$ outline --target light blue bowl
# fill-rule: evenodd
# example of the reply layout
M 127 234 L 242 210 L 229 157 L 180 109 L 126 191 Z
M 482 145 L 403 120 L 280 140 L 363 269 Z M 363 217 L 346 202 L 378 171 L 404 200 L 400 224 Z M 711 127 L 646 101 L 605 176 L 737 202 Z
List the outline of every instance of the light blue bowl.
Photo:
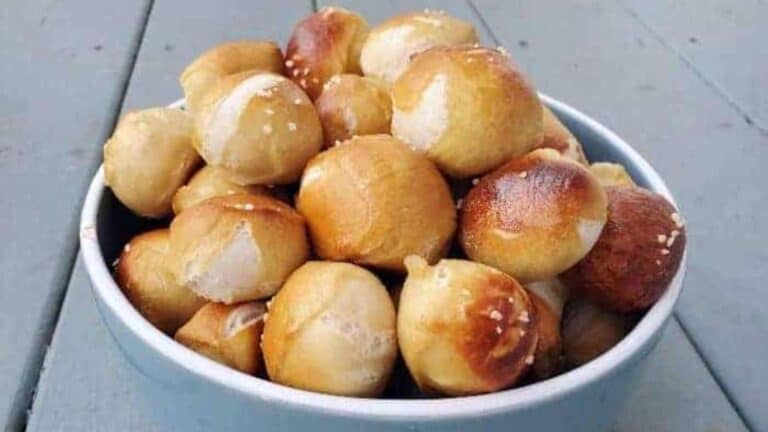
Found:
M 639 368 L 656 344 L 680 294 L 685 271 L 685 259 L 667 291 L 630 333 L 617 346 L 588 364 L 552 379 L 518 388 L 487 395 L 440 399 L 359 399 L 319 394 L 293 389 L 241 373 L 212 361 L 178 344 L 150 324 L 132 307 L 112 278 L 108 264 L 132 235 L 148 228 L 147 222 L 131 216 L 104 185 L 103 172 L 101 168 L 90 185 L 81 217 L 81 249 L 101 315 L 125 356 L 137 371 L 135 383 L 141 394 L 147 413 L 170 430 L 265 431 L 324 431 L 335 432 L 358 431 L 505 431 L 515 430 L 548 431 L 561 430 L 594 432 L 609 429 Z M 542 95 L 543 99 L 580 140 L 590 161 L 617 161 L 624 165 L 638 184 L 655 191 L 674 201 L 661 177 L 634 149 L 601 124 L 563 103 Z

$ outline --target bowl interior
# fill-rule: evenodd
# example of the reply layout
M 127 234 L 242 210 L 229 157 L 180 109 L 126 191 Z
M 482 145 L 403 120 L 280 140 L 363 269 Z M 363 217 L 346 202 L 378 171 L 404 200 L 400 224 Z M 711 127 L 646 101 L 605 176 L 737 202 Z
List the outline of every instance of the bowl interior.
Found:
M 123 245 L 136 234 L 152 229 L 167 226 L 170 220 L 153 221 L 137 217 L 121 204 L 103 182 L 103 175 L 100 169 L 90 187 L 83 211 L 81 226 L 81 245 L 95 294 L 106 306 L 110 313 L 114 314 L 141 339 L 166 358 L 200 377 L 242 393 L 249 398 L 267 394 L 274 401 L 297 405 L 303 408 L 335 412 L 342 415 L 360 415 L 405 418 L 416 418 L 434 415 L 435 410 L 457 416 L 487 413 L 500 409 L 523 407 L 565 394 L 609 374 L 634 356 L 658 334 L 672 311 L 680 292 L 685 265 L 684 260 L 676 277 L 667 291 L 627 336 L 616 346 L 600 357 L 585 365 L 545 381 L 491 394 L 458 398 L 409 400 L 387 399 L 357 399 L 312 393 L 281 386 L 256 377 L 249 377 L 205 358 L 183 347 L 153 327 L 134 310 L 110 276 L 113 261 L 117 258 Z M 623 164 L 637 184 L 657 192 L 674 201 L 662 179 L 638 153 L 607 128 L 562 102 L 541 95 L 542 99 L 580 140 L 590 161 L 611 161 Z M 95 236 L 87 235 L 95 227 Z

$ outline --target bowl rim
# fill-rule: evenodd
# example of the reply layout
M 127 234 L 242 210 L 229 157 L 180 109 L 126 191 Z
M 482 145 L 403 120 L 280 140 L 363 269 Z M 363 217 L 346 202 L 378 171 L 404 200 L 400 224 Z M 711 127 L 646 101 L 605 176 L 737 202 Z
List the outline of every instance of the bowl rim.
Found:
M 138 339 L 166 360 L 199 378 L 235 392 L 249 399 L 282 405 L 293 409 L 348 417 L 392 421 L 402 420 L 421 421 L 487 416 L 503 411 L 520 410 L 564 397 L 609 375 L 627 364 L 658 336 L 671 315 L 682 288 L 686 266 L 685 255 L 675 276 L 667 290 L 630 332 L 614 347 L 589 363 L 552 378 L 529 385 L 488 394 L 438 399 L 384 399 L 358 398 L 330 395 L 295 389 L 242 373 L 213 361 L 188 349 L 154 327 L 133 308 L 112 277 L 103 257 L 97 236 L 97 214 L 105 189 L 103 166 L 100 166 L 89 187 L 82 211 L 80 226 L 80 245 L 93 293 L 108 311 L 119 320 Z M 661 194 L 677 206 L 669 190 L 661 177 L 639 153 L 621 138 L 602 124 L 567 104 L 540 93 L 540 98 L 545 104 L 583 124 L 616 147 L 648 178 L 649 188 Z M 177 108 L 183 105 L 183 99 L 168 106 Z

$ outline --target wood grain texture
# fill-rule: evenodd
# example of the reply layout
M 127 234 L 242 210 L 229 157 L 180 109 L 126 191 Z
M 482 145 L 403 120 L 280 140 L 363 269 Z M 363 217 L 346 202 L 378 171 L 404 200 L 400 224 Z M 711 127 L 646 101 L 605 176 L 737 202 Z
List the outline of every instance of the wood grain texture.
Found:
M 82 263 L 78 261 L 62 312 L 62 318 L 46 361 L 28 430 L 32 432 L 63 431 L 110 431 L 137 430 L 154 432 L 162 430 L 153 420 L 151 412 L 143 407 L 142 395 L 137 392 L 137 381 L 148 379 L 139 374 L 124 358 L 102 323 L 89 290 L 87 275 Z M 672 321 L 657 348 L 651 356 L 615 428 L 616 431 L 722 431 L 737 432 L 746 430 L 724 397 L 676 323 Z M 208 430 L 202 424 L 198 431 Z
M 768 29 L 765 24 L 768 20 L 768 4 L 763 0 L 745 0 L 733 2 L 726 2 L 719 0 L 678 0 L 673 2 L 662 0 L 620 0 L 631 14 L 659 38 L 730 104 L 743 114 L 744 119 L 768 135 L 768 91 L 764 90 L 768 68 Z
M 768 316 L 764 312 L 765 282 L 768 278 L 768 253 L 763 245 L 768 227 L 768 172 L 763 165 L 768 156 L 768 137 L 744 121 L 743 116 L 681 59 L 618 3 L 586 0 L 571 1 L 505 2 L 478 0 L 474 3 L 500 40 L 544 92 L 568 102 L 607 125 L 633 145 L 662 174 L 677 197 L 687 224 L 689 244 L 688 275 L 677 316 L 752 429 L 768 431 L 768 372 L 760 359 L 768 357 Z M 680 18 L 679 27 L 700 18 L 693 13 Z M 753 80 L 752 91 L 766 93 L 766 87 Z M 757 38 L 752 43 L 757 45 L 764 43 Z
M 4 242 L 0 254 L 0 426 L 14 431 L 22 427 L 45 349 L 53 329 L 76 250 L 76 221 L 87 182 L 99 159 L 101 145 L 111 130 L 136 47 L 135 41 L 143 27 L 148 1 L 140 0 L 108 3 L 76 0 L 64 3 L 47 0 L 16 1 L 6 0 L 0 7 L 0 163 L 0 205 L 4 210 L 0 218 L 0 237 Z

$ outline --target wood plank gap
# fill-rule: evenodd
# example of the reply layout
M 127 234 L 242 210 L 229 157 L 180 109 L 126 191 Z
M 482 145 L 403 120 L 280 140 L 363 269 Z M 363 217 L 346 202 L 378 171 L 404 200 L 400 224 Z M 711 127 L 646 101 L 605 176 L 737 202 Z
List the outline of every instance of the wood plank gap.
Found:
M 467 5 L 473 12 L 477 17 L 479 21 L 493 40 L 494 44 L 501 45 L 500 39 L 497 36 L 482 14 L 472 0 L 465 0 Z
M 755 427 L 750 422 L 748 417 L 732 397 L 728 388 L 720 376 L 712 367 L 700 348 L 694 337 L 682 320 L 679 317 L 676 311 L 673 316 L 673 317 L 680 327 L 683 333 L 689 342 L 718 387 L 732 408 L 746 428 L 750 431 L 756 431 Z
M 56 279 L 61 281 L 61 285 L 54 288 L 46 300 L 43 310 L 50 319 L 41 323 L 40 329 L 36 335 L 34 346 L 38 347 L 32 354 L 32 358 L 26 362 L 22 380 L 16 392 L 9 418 L 3 430 L 25 430 L 34 405 L 37 387 L 43 374 L 49 347 L 58 325 L 62 306 L 74 268 L 79 250 L 79 215 L 84 195 L 73 210 L 74 214 L 67 230 L 70 234 L 69 245 L 64 252 L 65 257 L 59 264 L 60 270 L 56 272 L 62 276 Z M 114 114 L 101 140 L 102 143 L 113 130 L 119 118 L 133 71 L 135 66 L 155 0 L 148 0 L 143 12 L 143 18 L 140 28 L 135 37 L 131 42 L 131 57 L 122 77 L 117 100 L 112 108 Z M 100 162 L 101 157 L 100 152 L 90 166 L 96 168 Z M 91 182 L 88 178 L 85 185 Z
M 686 56 L 669 43 L 660 33 L 641 17 L 639 13 L 629 5 L 622 0 L 616 0 L 616 3 L 634 20 L 647 31 L 664 47 L 671 52 L 689 69 L 741 116 L 747 125 L 754 128 L 764 135 L 768 136 L 768 126 L 761 123 L 760 119 L 752 117 L 746 109 L 744 108 L 723 88 L 715 81 L 711 79 L 702 71 Z

